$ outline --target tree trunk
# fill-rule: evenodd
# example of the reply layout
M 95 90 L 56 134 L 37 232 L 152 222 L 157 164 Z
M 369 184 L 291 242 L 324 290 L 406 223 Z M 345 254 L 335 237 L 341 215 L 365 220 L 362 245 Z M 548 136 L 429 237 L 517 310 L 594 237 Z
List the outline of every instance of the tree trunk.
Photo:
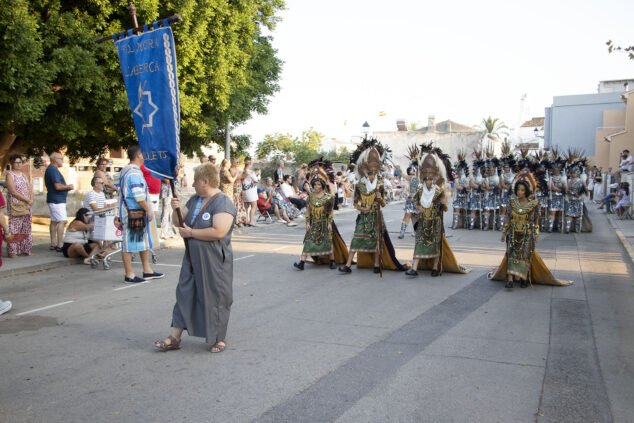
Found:
M 6 132 L 0 132 L 0 169 L 5 169 L 9 161 L 10 155 L 18 153 L 25 153 L 25 148 L 20 145 L 20 142 L 16 142 L 16 135 L 12 133 Z

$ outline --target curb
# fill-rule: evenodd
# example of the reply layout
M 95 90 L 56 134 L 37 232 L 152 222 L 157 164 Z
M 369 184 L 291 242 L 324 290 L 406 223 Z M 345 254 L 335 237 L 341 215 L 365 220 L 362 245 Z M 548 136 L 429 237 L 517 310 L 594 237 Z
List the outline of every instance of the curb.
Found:
M 632 263 L 633 265 L 634 263 L 634 250 L 631 245 L 630 243 L 620 230 L 616 230 L 616 234 L 629 256 Z
M 69 259 L 65 258 L 64 260 L 60 260 L 26 266 L 14 269 L 0 271 L 0 279 L 17 276 L 29 273 L 51 270 L 57 268 L 68 266 L 70 265 L 81 264 L 81 262 L 74 263 Z

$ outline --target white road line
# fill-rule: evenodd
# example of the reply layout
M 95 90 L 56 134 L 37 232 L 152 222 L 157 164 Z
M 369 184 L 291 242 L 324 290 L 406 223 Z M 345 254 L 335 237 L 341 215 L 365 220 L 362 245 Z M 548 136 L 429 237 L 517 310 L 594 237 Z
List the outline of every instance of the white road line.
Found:
M 285 245 L 287 246 L 283 246 L 272 250 L 270 251 L 273 252 L 281 250 L 292 246 L 290 245 Z
M 151 266 L 162 266 L 177 267 L 181 267 L 181 265 L 171 264 L 152 263 Z M 123 263 L 123 261 L 117 260 L 111 260 L 112 262 Z M 140 262 L 135 262 L 132 262 L 132 264 L 143 264 Z
M 16 314 L 16 316 L 19 316 L 28 314 L 48 309 L 68 304 L 74 302 L 74 300 L 69 300 L 71 301 L 68 301 L 43 307 L 32 310 L 27 311 Z
M 150 281 L 143 281 L 145 282 L 136 283 L 113 289 L 113 291 L 118 291 L 134 287 L 144 284 L 150 283 Z
M 248 256 L 238 257 L 240 258 L 235 258 L 234 261 L 236 261 L 252 257 L 256 256 L 254 255 L 246 255 Z

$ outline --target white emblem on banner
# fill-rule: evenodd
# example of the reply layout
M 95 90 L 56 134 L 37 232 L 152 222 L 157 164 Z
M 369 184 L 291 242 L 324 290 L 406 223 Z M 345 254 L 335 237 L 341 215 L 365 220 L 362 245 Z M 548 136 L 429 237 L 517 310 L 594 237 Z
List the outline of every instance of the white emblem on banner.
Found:
M 137 106 L 134 110 L 134 114 L 138 115 L 144 121 L 142 126 L 143 130 L 147 128 L 151 135 L 151 129 L 153 125 L 153 117 L 159 109 L 152 101 L 152 96 L 150 91 L 145 91 L 145 83 L 148 81 L 144 81 L 143 86 L 139 83 L 138 96 L 139 101 Z M 143 103 L 143 99 L 145 95 L 147 98 L 147 103 L 153 110 L 149 113 L 148 117 L 148 121 L 146 122 L 144 114 L 142 113 Z

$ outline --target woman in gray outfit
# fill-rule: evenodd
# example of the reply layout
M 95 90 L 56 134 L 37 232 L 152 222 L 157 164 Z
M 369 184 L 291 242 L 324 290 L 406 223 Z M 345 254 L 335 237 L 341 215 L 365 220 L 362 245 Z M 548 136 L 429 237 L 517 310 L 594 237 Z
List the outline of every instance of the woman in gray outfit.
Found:
M 188 245 L 188 251 L 183 258 L 179 280 L 176 290 L 176 303 L 173 310 L 171 334 L 165 339 L 156 341 L 154 345 L 163 351 L 180 349 L 182 330 L 187 330 L 190 336 L 204 337 L 207 343 L 212 344 L 211 353 L 223 352 L 227 345 L 225 341 L 232 300 L 233 265 L 233 256 L 231 244 L 231 234 L 236 214 L 236 210 L 231 200 L 219 188 L 219 173 L 216 167 L 209 163 L 196 167 L 193 186 L 196 192 L 181 209 L 184 216 L 184 226 L 177 229 Z M 175 197 L 172 201 L 172 208 L 181 207 L 179 199 Z M 177 219 L 174 212 L 174 224 L 178 226 Z

